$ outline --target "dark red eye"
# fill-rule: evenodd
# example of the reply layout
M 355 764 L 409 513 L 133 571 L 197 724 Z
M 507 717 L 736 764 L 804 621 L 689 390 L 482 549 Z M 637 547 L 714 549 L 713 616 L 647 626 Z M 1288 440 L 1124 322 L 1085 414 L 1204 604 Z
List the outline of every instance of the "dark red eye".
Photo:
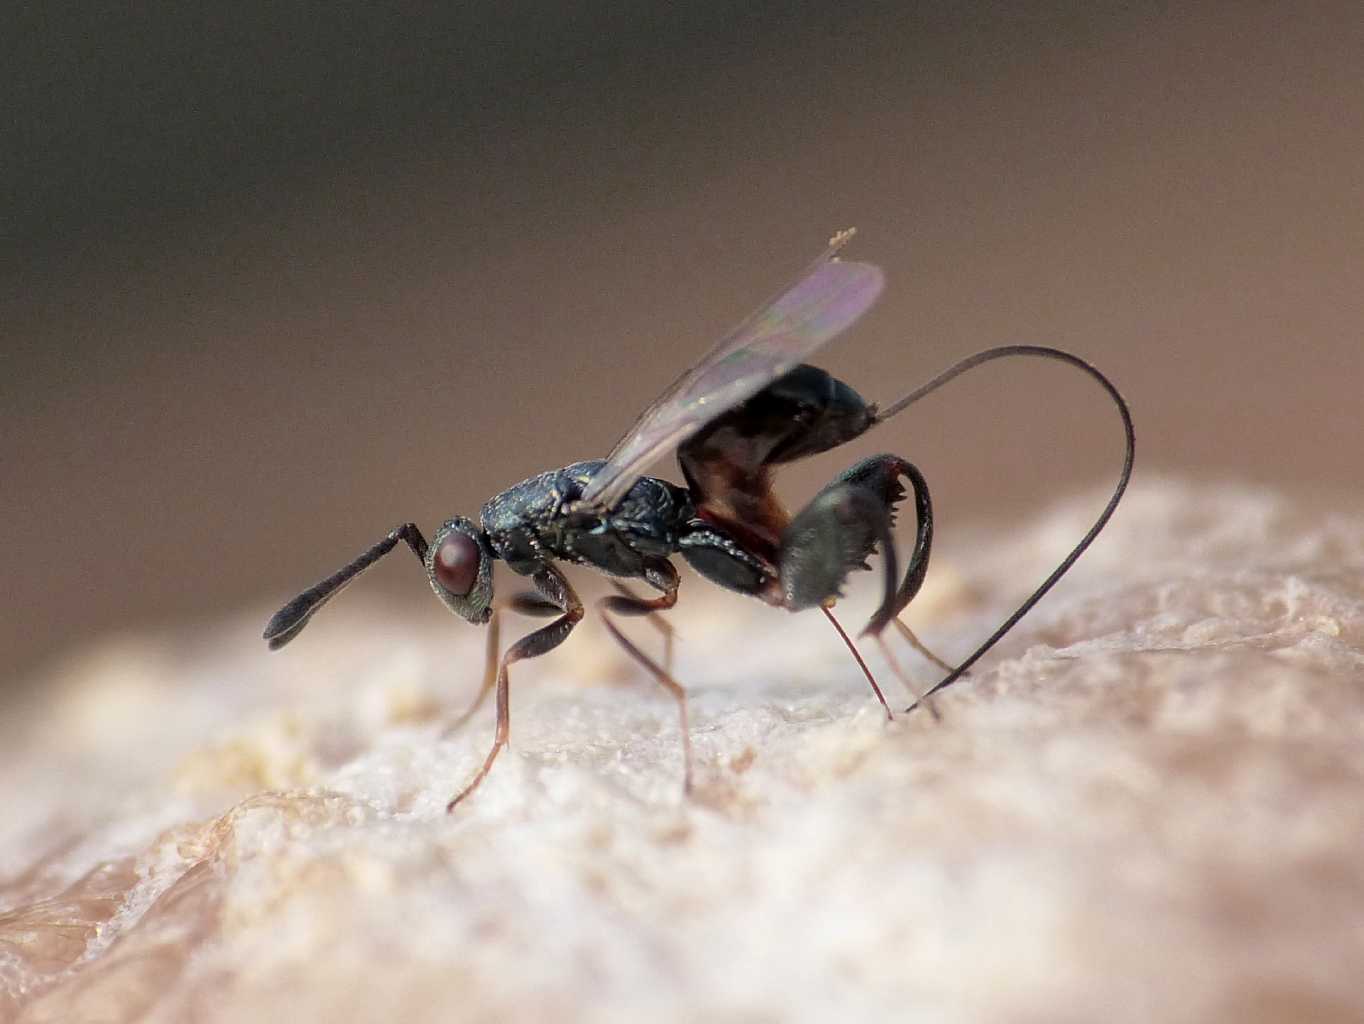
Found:
M 451 532 L 440 544 L 435 554 L 433 567 L 436 578 L 444 589 L 456 596 L 465 596 L 472 590 L 478 574 L 480 553 L 477 543 L 465 533 Z

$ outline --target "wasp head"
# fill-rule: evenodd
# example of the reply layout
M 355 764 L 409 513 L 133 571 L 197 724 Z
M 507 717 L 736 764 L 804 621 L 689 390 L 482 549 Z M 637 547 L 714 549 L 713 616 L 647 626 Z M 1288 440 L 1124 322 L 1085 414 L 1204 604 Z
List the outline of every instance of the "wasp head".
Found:
M 473 624 L 484 624 L 491 618 L 493 593 L 492 578 L 492 555 L 483 532 L 471 521 L 462 517 L 455 517 L 444 523 L 435 534 L 427 552 L 426 569 L 433 590 L 446 606 Z

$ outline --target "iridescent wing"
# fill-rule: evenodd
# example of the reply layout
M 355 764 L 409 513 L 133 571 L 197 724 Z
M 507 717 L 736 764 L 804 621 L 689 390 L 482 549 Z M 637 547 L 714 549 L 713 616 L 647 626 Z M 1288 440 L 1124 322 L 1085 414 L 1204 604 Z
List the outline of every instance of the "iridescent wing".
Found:
M 829 246 L 794 284 L 752 314 L 652 403 L 614 448 L 581 496 L 582 505 L 607 510 L 619 501 L 653 460 L 678 446 L 712 420 L 751 397 L 768 384 L 786 373 L 851 325 L 876 302 L 885 281 L 879 268 L 869 264 L 839 261 L 835 256 L 855 233 L 851 228 L 832 237 Z

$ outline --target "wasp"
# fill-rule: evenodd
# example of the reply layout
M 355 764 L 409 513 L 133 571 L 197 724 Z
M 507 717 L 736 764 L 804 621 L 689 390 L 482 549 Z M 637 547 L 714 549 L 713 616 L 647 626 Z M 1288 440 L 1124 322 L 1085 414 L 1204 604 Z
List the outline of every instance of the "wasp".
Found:
M 615 616 L 658 616 L 676 604 L 680 581 L 674 555 L 711 583 L 792 612 L 818 608 L 827 616 L 860 666 L 888 717 L 893 717 L 880 687 L 830 610 L 848 576 L 879 549 L 883 564 L 881 601 L 860 635 L 877 638 L 892 625 L 947 673 L 907 711 L 956 682 L 1041 599 L 1091 544 L 1114 513 L 1130 479 L 1136 445 L 1129 406 L 1101 371 L 1076 355 L 1049 347 L 1013 344 L 972 354 L 884 408 L 864 400 L 852 387 L 803 360 L 851 326 L 876 302 L 885 279 L 878 266 L 838 258 L 854 231 L 839 232 L 796 282 L 748 317 L 650 404 L 605 459 L 583 461 L 535 475 L 495 495 L 481 507 L 478 523 L 458 515 L 443 522 L 429 543 L 415 523 L 401 524 L 352 561 L 293 599 L 271 618 L 263 636 L 273 650 L 294 639 L 323 604 L 401 542 L 421 561 L 433 592 L 449 609 L 472 624 L 491 625 L 488 665 L 480 692 L 462 722 L 496 691 L 496 728 L 493 744 L 477 773 L 447 804 L 450 811 L 482 783 L 509 738 L 509 668 L 557 648 L 584 617 L 585 608 L 560 566 L 583 565 L 613 578 L 617 591 L 597 604 L 610 634 L 677 701 L 686 791 L 691 791 L 692 763 L 685 688 L 671 674 L 671 644 L 661 665 L 623 634 Z M 890 453 L 865 458 L 838 475 L 794 516 L 772 491 L 776 468 L 845 445 L 973 367 L 1008 356 L 1058 360 L 1089 374 L 1116 404 L 1125 433 L 1125 456 L 1116 488 L 1097 520 L 1061 563 L 1004 622 L 955 668 L 932 655 L 899 618 L 926 579 L 933 538 L 933 510 L 925 477 L 910 461 Z M 498 659 L 492 565 L 499 560 L 534 588 L 511 598 L 503 608 L 554 620 L 518 639 Z M 917 531 L 902 577 L 892 530 L 907 483 L 912 494 Z M 644 473 L 651 463 L 675 450 L 685 487 Z M 639 597 L 622 580 L 642 580 L 657 596 Z

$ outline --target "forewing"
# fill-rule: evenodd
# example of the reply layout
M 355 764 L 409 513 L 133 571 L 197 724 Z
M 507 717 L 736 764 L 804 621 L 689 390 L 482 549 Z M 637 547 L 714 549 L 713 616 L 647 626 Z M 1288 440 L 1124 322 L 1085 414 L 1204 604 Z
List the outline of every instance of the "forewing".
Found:
M 884 281 L 881 269 L 869 264 L 832 259 L 851 234 L 850 230 L 835 237 L 826 251 L 795 284 L 755 312 L 649 406 L 618 444 L 582 494 L 582 502 L 600 508 L 612 508 L 654 459 L 677 447 L 711 420 L 739 404 L 788 371 L 854 323 L 878 299 Z

